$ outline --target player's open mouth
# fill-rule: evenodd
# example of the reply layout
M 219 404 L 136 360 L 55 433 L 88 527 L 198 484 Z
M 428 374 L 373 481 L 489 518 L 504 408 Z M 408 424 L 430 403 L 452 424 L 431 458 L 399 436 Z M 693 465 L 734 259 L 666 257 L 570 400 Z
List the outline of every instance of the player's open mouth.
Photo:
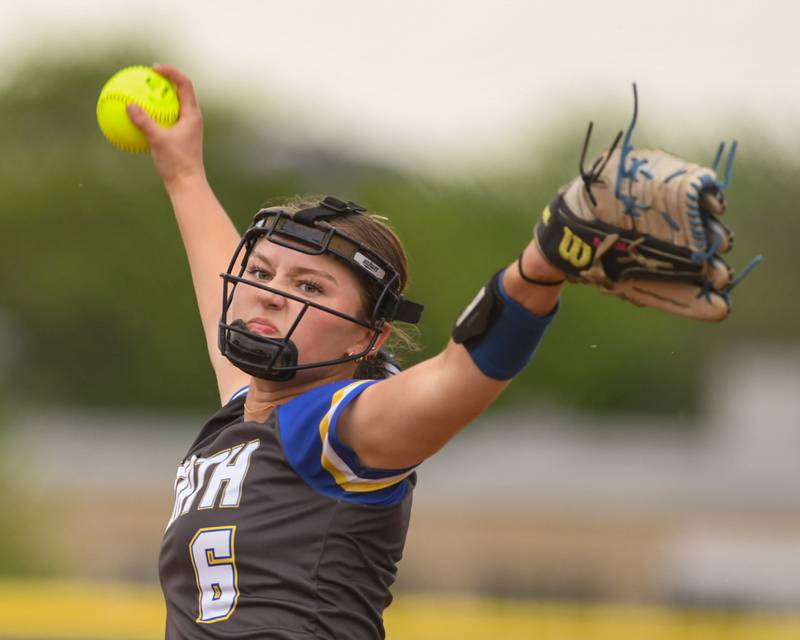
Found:
M 264 335 L 273 337 L 278 335 L 278 330 L 272 323 L 265 319 L 261 318 L 257 318 L 247 322 L 246 327 L 249 332 L 261 335 Z

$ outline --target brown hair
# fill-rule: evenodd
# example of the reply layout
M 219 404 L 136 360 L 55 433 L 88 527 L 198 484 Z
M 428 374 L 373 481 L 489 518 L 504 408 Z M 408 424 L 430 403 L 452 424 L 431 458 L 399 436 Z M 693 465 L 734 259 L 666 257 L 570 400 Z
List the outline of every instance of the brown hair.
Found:
M 391 265 L 399 275 L 400 283 L 396 293 L 401 294 L 406 288 L 409 278 L 408 261 L 406 253 L 401 241 L 389 223 L 388 219 L 373 212 L 366 211 L 362 214 L 344 216 L 325 220 L 328 224 L 352 238 L 360 242 Z M 393 357 L 396 351 L 410 352 L 419 350 L 418 340 L 419 332 L 414 325 L 397 326 L 396 320 L 392 324 L 392 332 L 384 347 Z M 382 288 L 375 280 L 360 272 L 355 271 L 361 285 L 362 314 L 366 317 L 376 305 Z M 386 378 L 385 367 L 386 359 L 380 354 L 361 360 L 356 373 L 357 378 Z M 301 210 L 317 206 L 322 197 L 296 197 L 279 207 L 291 215 Z

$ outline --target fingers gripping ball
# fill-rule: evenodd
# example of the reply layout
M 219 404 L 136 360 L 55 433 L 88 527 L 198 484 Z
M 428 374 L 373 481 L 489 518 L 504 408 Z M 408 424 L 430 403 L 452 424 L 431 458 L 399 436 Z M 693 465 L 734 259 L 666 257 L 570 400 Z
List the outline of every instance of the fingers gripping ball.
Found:
M 99 95 L 96 114 L 99 126 L 105 137 L 115 146 L 125 151 L 134 152 L 145 152 L 149 150 L 149 144 L 146 137 L 130 120 L 126 112 L 126 105 L 133 103 L 141 107 L 146 113 L 163 127 L 171 127 L 177 122 L 180 112 L 180 105 L 175 89 L 168 79 L 146 66 L 133 66 L 122 69 L 110 78 Z

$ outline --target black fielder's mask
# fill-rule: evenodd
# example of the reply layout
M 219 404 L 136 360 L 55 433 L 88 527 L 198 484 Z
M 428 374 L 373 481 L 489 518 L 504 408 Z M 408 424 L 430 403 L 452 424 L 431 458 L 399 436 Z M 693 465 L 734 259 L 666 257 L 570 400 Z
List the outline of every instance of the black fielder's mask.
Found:
M 400 276 L 392 266 L 366 246 L 331 226 L 325 221 L 337 217 L 362 214 L 366 209 L 352 202 L 347 202 L 328 196 L 313 207 L 290 214 L 278 209 L 263 209 L 255 215 L 253 222 L 243 236 L 223 277 L 223 303 L 219 329 L 219 346 L 221 353 L 240 369 L 253 376 L 274 381 L 292 380 L 298 370 L 334 365 L 359 359 L 372 351 L 387 322 L 395 320 L 412 323 L 419 321 L 423 307 L 402 297 L 399 292 Z M 279 245 L 310 255 L 330 255 L 342 261 L 357 274 L 360 280 L 379 293 L 375 306 L 368 310 L 369 318 L 363 320 L 244 277 L 248 262 L 255 246 L 262 238 Z M 372 335 L 369 343 L 362 352 L 327 361 L 298 364 L 298 350 L 291 338 L 310 306 L 370 330 Z M 272 338 L 248 331 L 243 320 L 228 318 L 236 290 L 241 286 L 251 286 L 300 303 L 300 310 L 284 337 Z

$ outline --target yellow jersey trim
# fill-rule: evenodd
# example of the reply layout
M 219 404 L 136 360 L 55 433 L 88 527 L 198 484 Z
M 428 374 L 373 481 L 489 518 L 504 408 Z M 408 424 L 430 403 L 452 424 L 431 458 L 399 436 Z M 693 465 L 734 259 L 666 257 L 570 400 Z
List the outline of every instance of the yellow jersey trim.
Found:
M 332 396 L 331 405 L 319 425 L 319 432 L 322 445 L 321 463 L 324 469 L 329 472 L 339 486 L 347 492 L 372 492 L 395 485 L 410 475 L 413 469 L 397 475 L 379 479 L 368 479 L 359 477 L 338 455 L 331 445 L 328 437 L 331 420 L 337 409 L 344 399 L 352 392 L 370 381 L 366 380 L 359 380 L 348 385 L 339 390 Z

